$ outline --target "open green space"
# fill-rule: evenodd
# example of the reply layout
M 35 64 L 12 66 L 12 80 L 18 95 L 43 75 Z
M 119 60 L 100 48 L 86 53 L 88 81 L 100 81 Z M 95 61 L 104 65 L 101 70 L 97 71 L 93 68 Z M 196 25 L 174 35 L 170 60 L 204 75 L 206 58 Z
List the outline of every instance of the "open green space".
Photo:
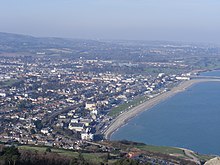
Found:
M 0 87 L 3 87 L 12 86 L 16 83 L 19 83 L 20 81 L 21 80 L 13 79 L 8 79 L 10 80 L 0 81 Z
M 146 151 L 151 153 L 152 154 L 153 153 L 158 156 L 158 154 L 172 155 L 181 159 L 190 159 L 192 158 L 187 155 L 186 155 L 183 149 L 173 147 L 159 146 L 146 145 L 142 143 L 133 142 L 127 141 L 119 141 L 121 142 L 115 141 L 108 141 L 104 142 L 101 142 L 102 145 L 105 145 L 120 149 L 122 152 L 125 151 L 127 152 L 132 151 Z M 79 158 L 81 154 L 81 156 L 88 162 L 94 163 L 95 164 L 99 164 L 102 162 L 106 162 L 106 158 L 108 157 L 108 153 L 102 152 L 84 152 L 82 151 L 80 152 L 72 150 L 55 148 L 51 147 L 51 152 L 54 153 L 58 154 L 65 157 L 75 158 Z M 20 151 L 21 150 L 28 150 L 34 152 L 42 153 L 46 153 L 46 150 L 49 148 L 45 146 L 35 146 L 23 145 L 18 147 Z M 214 157 L 215 156 L 209 155 L 203 155 L 196 153 L 190 153 L 199 159 L 197 160 L 206 161 Z M 114 158 L 113 159 L 109 159 L 107 163 L 112 164 L 118 160 Z M 110 153 L 110 155 L 112 155 L 116 154 L 116 155 L 120 154 L 119 150 L 115 150 Z
M 106 153 L 82 153 L 82 155 L 86 161 L 90 162 L 97 163 L 103 162 L 103 158 L 105 157 Z M 74 151 L 65 149 L 51 148 L 51 152 L 56 153 L 60 155 L 61 155 L 74 158 L 78 158 L 79 154 L 79 152 Z M 18 146 L 19 150 L 27 150 L 37 152 L 35 151 L 40 152 L 46 152 L 46 149 L 49 147 L 39 146 L 40 147 L 36 146 L 31 146 L 26 145 L 22 146 Z
M 134 146 L 137 148 L 143 150 L 155 152 L 158 152 L 166 154 L 179 154 L 184 155 L 184 151 L 180 149 L 172 147 L 159 146 L 145 145 L 136 145 L 138 146 Z
M 144 69 L 145 73 L 147 73 L 147 74 L 156 76 L 160 73 L 164 73 L 168 75 L 175 74 L 179 74 L 184 72 L 187 70 L 184 68 L 175 68 L 169 67 L 171 68 L 167 67 L 149 67 Z
M 116 107 L 112 108 L 110 112 L 107 114 L 112 117 L 113 117 L 118 115 L 122 112 L 126 110 L 128 110 L 142 103 L 147 100 L 147 97 L 146 96 L 142 96 L 140 97 L 139 97 L 135 99 L 124 103 L 119 105 Z

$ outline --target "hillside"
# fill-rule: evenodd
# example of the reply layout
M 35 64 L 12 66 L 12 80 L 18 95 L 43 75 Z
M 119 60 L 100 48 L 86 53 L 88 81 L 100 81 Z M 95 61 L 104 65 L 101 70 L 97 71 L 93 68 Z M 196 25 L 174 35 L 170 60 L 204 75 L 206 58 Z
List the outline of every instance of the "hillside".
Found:
M 109 41 L 107 40 L 103 41 L 98 40 L 78 39 L 59 38 L 53 37 L 36 37 L 25 35 L 6 33 L 0 32 L 0 56 L 54 56 L 58 56 L 76 58 L 96 59 L 107 60 L 121 60 L 141 62 L 146 61 L 155 61 L 168 62 L 172 59 L 180 58 L 199 57 L 207 57 L 207 55 L 214 57 L 219 54 L 219 47 L 202 44 L 192 43 L 187 43 L 163 41 Z
M 112 141 L 97 142 L 99 143 L 87 142 L 80 144 L 84 145 L 84 149 L 79 151 L 80 150 L 68 150 L 50 147 L 32 146 L 22 145 L 17 147 L 1 145 L 0 150 L 0 165 L 9 164 L 9 162 L 16 164 L 27 164 L 32 165 L 39 164 L 52 165 L 60 164 L 58 165 L 81 164 L 87 164 L 91 165 L 102 164 L 110 164 L 115 165 L 119 164 L 121 165 L 129 163 L 132 164 L 191 164 L 191 165 L 206 161 L 212 158 L 212 156 L 202 155 L 196 154 L 193 152 L 189 153 L 198 159 L 197 160 L 201 162 L 197 162 L 187 153 L 181 149 L 169 147 L 161 147 L 145 145 L 146 144 L 125 141 L 116 142 Z

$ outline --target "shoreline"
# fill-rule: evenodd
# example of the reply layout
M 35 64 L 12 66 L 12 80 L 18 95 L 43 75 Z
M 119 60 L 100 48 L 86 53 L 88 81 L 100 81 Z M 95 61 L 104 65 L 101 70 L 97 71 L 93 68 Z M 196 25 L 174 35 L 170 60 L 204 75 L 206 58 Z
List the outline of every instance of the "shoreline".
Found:
M 159 95 L 148 100 L 129 110 L 122 113 L 114 119 L 113 120 L 112 122 L 104 132 L 103 134 L 104 134 L 105 139 L 110 140 L 111 135 L 116 131 L 123 126 L 128 123 L 128 121 L 138 115 L 142 112 L 146 111 L 152 108 L 163 101 L 164 101 L 177 94 L 184 91 L 193 85 L 197 83 L 214 81 L 218 81 L 219 82 L 220 80 L 214 79 L 191 79 L 193 80 L 189 80 L 181 82 L 180 84 L 174 87 L 169 91 L 159 94 Z

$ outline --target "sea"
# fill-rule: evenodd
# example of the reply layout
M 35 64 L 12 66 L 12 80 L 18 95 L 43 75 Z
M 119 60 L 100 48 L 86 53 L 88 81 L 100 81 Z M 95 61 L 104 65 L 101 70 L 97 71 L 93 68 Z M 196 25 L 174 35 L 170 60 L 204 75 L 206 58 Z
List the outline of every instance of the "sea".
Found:
M 179 93 L 172 97 L 158 104 L 149 110 L 143 112 L 133 118 L 125 125 L 112 134 L 111 140 L 127 140 L 146 143 L 150 145 L 180 147 L 186 148 L 202 154 L 209 154 L 220 155 L 220 82 L 200 82 L 202 83 L 195 84 L 183 92 Z M 220 76 L 220 70 L 216 71 L 213 71 L 202 73 L 203 76 Z

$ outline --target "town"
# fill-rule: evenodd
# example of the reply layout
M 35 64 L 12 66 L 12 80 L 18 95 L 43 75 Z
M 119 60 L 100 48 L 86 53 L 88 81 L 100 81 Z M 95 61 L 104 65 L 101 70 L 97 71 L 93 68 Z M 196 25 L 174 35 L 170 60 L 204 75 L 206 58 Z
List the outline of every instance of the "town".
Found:
M 161 72 L 156 76 L 136 74 L 121 74 L 110 70 L 104 71 L 109 67 L 128 67 L 135 67 L 139 64 L 127 63 L 122 63 L 110 61 L 94 60 L 88 60 L 50 59 L 44 57 L 38 58 L 16 57 L 18 58 L 1 58 L 1 88 L 0 92 L 1 116 L 1 133 L 0 140 L 5 141 L 12 140 L 24 144 L 31 144 L 57 146 L 67 148 L 73 147 L 76 141 L 80 139 L 84 140 L 93 140 L 94 135 L 100 134 L 103 129 L 107 127 L 113 116 L 108 115 L 112 108 L 141 96 L 151 97 L 167 89 L 179 81 L 181 75 L 167 75 Z M 103 71 L 95 71 L 99 69 Z
M 18 40 L 13 40 L 13 35 L 5 34 L 1 34 L 5 41 L 1 41 L 0 64 L 0 141 L 9 143 L 14 142 L 25 144 L 51 146 L 68 149 L 80 149 L 80 144 L 84 141 L 94 141 L 104 139 L 103 134 L 116 116 L 154 97 L 171 89 L 183 81 L 188 80 L 192 74 L 197 74 L 201 68 L 205 69 L 216 68 L 219 66 L 218 48 L 212 47 L 189 45 L 172 45 L 168 43 L 153 43 L 148 42 L 144 43 L 119 41 L 115 43 L 91 41 L 79 41 L 59 39 L 42 39 L 42 44 L 38 44 L 40 39 L 32 38 L 23 38 L 23 36 L 14 36 Z M 210 55 L 209 59 L 206 58 L 204 52 Z M 120 51 L 127 55 L 120 56 Z M 76 46 L 69 46 L 74 43 Z M 17 47 L 13 46 L 17 43 Z

